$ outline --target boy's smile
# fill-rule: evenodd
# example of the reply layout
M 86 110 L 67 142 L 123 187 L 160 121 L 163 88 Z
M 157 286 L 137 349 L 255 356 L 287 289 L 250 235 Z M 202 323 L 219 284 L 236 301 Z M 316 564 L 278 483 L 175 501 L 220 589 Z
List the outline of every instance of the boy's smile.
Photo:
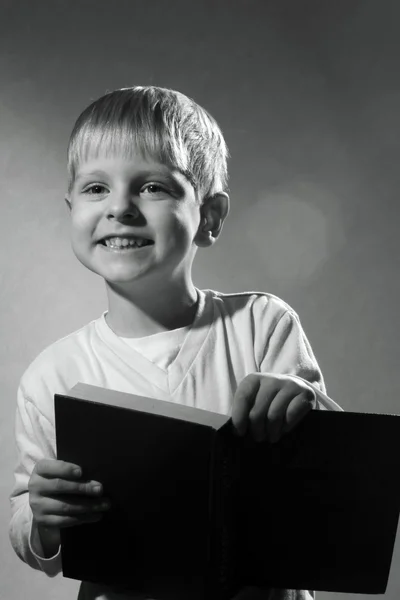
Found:
M 126 283 L 144 277 L 162 276 L 173 279 L 184 277 L 190 270 L 196 249 L 195 239 L 200 223 L 200 209 L 195 190 L 183 174 L 172 168 L 137 155 L 132 159 L 102 156 L 88 159 L 80 167 L 70 195 L 66 200 L 71 212 L 71 229 L 73 249 L 77 257 L 85 266 L 102 276 L 110 283 Z
M 104 247 L 105 250 L 120 253 L 127 253 L 144 249 L 144 248 L 154 244 L 153 240 L 132 234 L 133 233 L 129 230 L 125 232 L 118 232 L 117 236 L 112 235 L 106 236 L 99 241 L 99 244 Z

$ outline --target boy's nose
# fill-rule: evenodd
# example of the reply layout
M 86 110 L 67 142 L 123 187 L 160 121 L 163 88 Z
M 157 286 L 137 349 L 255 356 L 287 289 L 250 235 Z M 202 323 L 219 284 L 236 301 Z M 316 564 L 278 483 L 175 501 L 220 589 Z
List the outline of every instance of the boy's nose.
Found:
M 110 200 L 107 206 L 107 217 L 113 217 L 118 218 L 122 216 L 126 217 L 137 218 L 140 214 L 140 210 L 135 200 L 130 195 L 126 194 L 120 194 L 118 195 L 114 195 Z

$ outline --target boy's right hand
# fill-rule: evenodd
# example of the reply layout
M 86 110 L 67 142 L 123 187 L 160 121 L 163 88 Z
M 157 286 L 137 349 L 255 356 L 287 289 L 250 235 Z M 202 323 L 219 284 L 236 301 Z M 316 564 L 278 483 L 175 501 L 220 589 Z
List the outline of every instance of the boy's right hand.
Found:
M 102 497 L 103 490 L 100 482 L 82 480 L 82 474 L 79 466 L 65 461 L 50 459 L 43 459 L 36 464 L 30 478 L 28 486 L 29 494 L 29 501 L 33 516 L 40 528 L 63 528 L 98 521 L 103 517 L 103 513 L 110 507 L 106 499 Z

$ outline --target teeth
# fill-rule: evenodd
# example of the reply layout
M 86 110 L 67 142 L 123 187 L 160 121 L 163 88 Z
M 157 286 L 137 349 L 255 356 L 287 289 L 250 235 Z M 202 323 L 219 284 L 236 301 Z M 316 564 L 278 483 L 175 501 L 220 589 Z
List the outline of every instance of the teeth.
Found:
M 134 240 L 130 239 L 114 237 L 115 238 L 109 238 L 105 240 L 106 246 L 113 248 L 137 247 L 141 247 L 147 243 L 144 239 L 138 239 Z

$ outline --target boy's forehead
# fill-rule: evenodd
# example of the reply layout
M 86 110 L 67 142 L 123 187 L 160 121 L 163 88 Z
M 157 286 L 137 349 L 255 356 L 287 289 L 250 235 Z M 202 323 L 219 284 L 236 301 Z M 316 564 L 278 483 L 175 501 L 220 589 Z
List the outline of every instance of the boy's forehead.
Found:
M 111 172 L 120 171 L 129 172 L 152 171 L 167 175 L 177 174 L 180 171 L 172 165 L 161 162 L 155 158 L 147 157 L 140 155 L 128 157 L 118 156 L 104 156 L 88 157 L 78 163 L 76 171 L 76 179 L 95 172 Z

